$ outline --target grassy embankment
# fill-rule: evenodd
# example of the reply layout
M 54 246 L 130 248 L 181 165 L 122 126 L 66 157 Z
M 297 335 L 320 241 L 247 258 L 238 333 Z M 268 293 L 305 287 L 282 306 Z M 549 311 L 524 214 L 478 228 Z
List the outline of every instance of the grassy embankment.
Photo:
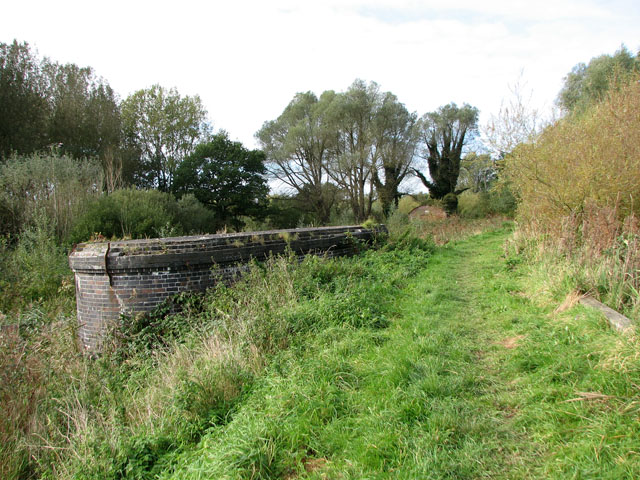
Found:
M 554 314 L 560 298 L 544 293 L 545 280 L 536 281 L 516 259 L 502 259 L 502 246 L 508 234 L 505 230 L 486 234 L 438 250 L 424 270 L 394 299 L 393 319 L 387 329 L 334 327 L 323 329 L 300 346 L 278 354 L 257 385 L 228 423 L 209 430 L 196 447 L 179 455 L 160 478 L 638 478 L 640 474 L 640 368 L 635 337 L 625 338 L 613 333 L 596 313 L 577 306 Z
M 278 478 L 637 478 L 640 474 L 640 424 L 640 366 L 636 336 L 622 337 L 612 332 L 597 314 L 579 307 L 553 313 L 572 287 L 569 283 L 551 284 L 542 269 L 528 265 L 519 256 L 504 258 L 504 243 L 511 231 L 504 229 L 437 247 L 411 238 L 355 259 L 309 260 L 299 265 L 280 260 L 257 266 L 233 288 L 222 288 L 202 298 L 185 298 L 181 315 L 141 319 L 121 331 L 112 349 L 97 361 L 88 361 L 63 345 L 71 334 L 58 327 L 26 335 L 14 374 L 38 375 L 32 391 L 27 378 L 3 387 L 4 398 L 24 401 L 23 419 L 3 445 L 0 467 L 19 478 Z M 453 237 L 464 236 L 465 222 L 456 221 L 428 227 Z

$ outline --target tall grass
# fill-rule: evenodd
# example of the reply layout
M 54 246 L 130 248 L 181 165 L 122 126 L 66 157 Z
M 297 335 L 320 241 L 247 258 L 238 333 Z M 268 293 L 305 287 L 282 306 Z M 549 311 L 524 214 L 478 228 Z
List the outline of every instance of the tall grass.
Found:
M 328 259 L 309 257 L 301 263 L 292 258 L 276 258 L 252 265 L 248 273 L 232 287 L 218 286 L 203 296 L 180 296 L 151 315 L 125 319 L 112 334 L 101 357 L 91 361 L 76 350 L 72 314 L 44 311 L 31 319 L 14 314 L 8 323 L 20 323 L 18 329 L 1 332 L 0 370 L 3 376 L 0 390 L 6 415 L 1 425 L 0 478 L 154 478 L 158 472 L 169 469 L 179 454 L 208 432 L 227 423 L 245 397 L 257 385 L 274 357 L 304 347 L 306 338 L 334 328 L 377 331 L 386 327 L 394 293 L 426 263 L 434 243 L 407 236 L 378 252 L 370 251 L 355 259 Z

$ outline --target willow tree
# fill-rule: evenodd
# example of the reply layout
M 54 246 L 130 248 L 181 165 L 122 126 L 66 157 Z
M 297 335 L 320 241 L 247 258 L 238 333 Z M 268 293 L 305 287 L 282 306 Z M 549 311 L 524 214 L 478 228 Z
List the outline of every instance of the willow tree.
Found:
M 335 190 L 328 185 L 328 163 L 335 137 L 327 119 L 327 111 L 337 95 L 332 91 L 326 91 L 319 98 L 311 92 L 297 93 L 277 119 L 265 122 L 260 130 L 255 134 L 266 156 L 266 165 L 271 178 L 276 179 L 290 189 L 306 204 L 321 223 L 328 222 L 335 199 Z
M 384 214 L 388 214 L 392 205 L 397 205 L 400 197 L 399 187 L 406 176 L 410 173 L 419 136 L 417 117 L 416 113 L 410 113 L 403 104 L 399 102 L 396 96 L 387 91 L 384 95 L 381 104 L 376 113 L 375 122 L 375 143 L 377 154 L 377 163 L 373 171 L 373 180 Z
M 331 123 L 336 139 L 329 173 L 332 179 L 345 193 L 356 221 L 363 221 L 370 215 L 374 196 L 373 173 L 375 169 L 377 160 L 377 150 L 375 146 L 375 121 L 381 98 L 378 85 L 374 82 L 368 84 L 361 80 L 356 80 L 347 91 L 338 95 L 331 107 Z
M 154 85 L 149 88 L 135 92 L 122 103 L 122 119 L 127 148 L 137 151 L 139 158 L 139 164 L 136 181 L 140 186 L 157 188 L 163 191 L 171 191 L 174 174 L 181 162 L 194 151 L 196 145 L 210 137 L 210 127 L 207 121 L 207 112 L 198 96 L 180 96 L 176 89 L 167 90 L 159 85 Z
M 477 132 L 478 109 L 467 104 L 459 108 L 454 102 L 422 116 L 421 139 L 424 145 L 423 156 L 427 161 L 430 179 L 415 168 L 414 172 L 428 189 L 430 194 L 433 198 L 440 199 L 450 193 L 457 193 L 456 186 L 460 172 L 461 159 L 465 142 Z

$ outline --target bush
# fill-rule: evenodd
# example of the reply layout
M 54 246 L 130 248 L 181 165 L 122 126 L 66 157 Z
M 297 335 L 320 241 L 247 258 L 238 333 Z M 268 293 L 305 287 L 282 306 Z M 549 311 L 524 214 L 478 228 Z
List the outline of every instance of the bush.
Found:
M 43 212 L 35 216 L 33 225 L 27 227 L 22 233 L 16 242 L 10 242 L 5 238 L 0 238 L 0 289 L 3 293 L 0 297 L 0 312 L 7 311 L 34 301 L 49 300 L 59 295 L 62 286 L 71 273 L 68 267 L 66 251 L 56 241 L 53 226 Z
M 211 227 L 215 224 L 214 214 L 208 210 L 192 195 L 186 195 L 177 202 L 171 194 L 153 190 L 122 189 L 101 197 L 92 202 L 83 216 L 76 223 L 70 236 L 70 242 L 75 243 L 86 241 L 99 234 L 107 238 L 152 238 L 210 232 Z
M 410 213 L 414 209 L 422 204 L 418 201 L 411 195 L 404 195 L 398 202 L 397 210 L 398 210 L 406 215 Z
M 75 219 L 82 215 L 88 202 L 99 194 L 102 184 L 101 169 L 97 161 L 88 159 L 76 160 L 66 155 L 48 154 L 35 154 L 28 156 L 12 156 L 5 164 L 0 166 L 0 235 L 19 235 L 25 228 L 36 225 L 38 215 L 44 214 L 48 219 L 57 240 L 63 240 L 69 233 Z
M 442 201 L 443 207 L 448 216 L 452 215 L 456 213 L 458 208 L 458 198 L 456 194 L 452 193 L 448 193 L 443 197 Z
M 635 75 L 631 82 L 619 84 L 611 90 L 606 99 L 580 116 L 567 117 L 546 129 L 535 142 L 521 145 L 505 159 L 503 174 L 510 183 L 519 199 L 518 216 L 524 223 L 537 225 L 544 229 L 551 228 L 557 233 L 565 216 L 580 215 L 590 201 L 601 207 L 617 207 L 620 219 L 632 213 L 640 214 L 640 204 L 637 200 L 640 196 L 640 75 Z
M 56 242 L 53 227 L 45 216 L 42 214 L 36 217 L 35 224 L 23 232 L 15 249 L 12 254 L 18 289 L 24 300 L 48 299 L 56 295 L 62 283 L 63 278 L 70 276 L 66 252 Z
M 515 212 L 516 202 L 508 187 L 504 185 L 497 185 L 487 192 L 483 192 L 475 193 L 469 190 L 462 193 L 459 197 L 458 211 L 461 217 L 474 219 L 483 218 L 492 215 L 498 215 L 513 216 Z
M 630 81 L 616 81 L 604 100 L 578 115 L 568 116 L 548 128 L 532 143 L 521 145 L 506 159 L 503 173 L 519 200 L 517 215 L 532 258 L 542 255 L 570 265 L 568 275 L 579 290 L 592 293 L 613 307 L 636 315 L 640 308 L 640 247 L 637 240 L 640 233 L 638 226 L 640 187 L 640 75 L 635 74 Z
M 475 193 L 469 190 L 462 193 L 459 197 L 459 205 L 458 205 L 460 216 L 464 218 L 476 219 L 485 217 L 490 213 L 489 194 L 486 192 Z
M 206 208 L 193 194 L 188 194 L 183 196 L 178 200 L 176 216 L 173 223 L 180 226 L 180 230 L 185 234 L 215 233 L 216 218 L 214 213 Z

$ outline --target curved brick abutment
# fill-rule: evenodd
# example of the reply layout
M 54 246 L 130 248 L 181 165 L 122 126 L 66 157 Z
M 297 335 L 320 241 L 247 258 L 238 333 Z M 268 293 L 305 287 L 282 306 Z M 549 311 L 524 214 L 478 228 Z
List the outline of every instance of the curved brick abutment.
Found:
M 104 330 L 122 315 L 131 315 L 150 311 L 169 297 L 182 292 L 201 291 L 220 281 L 231 282 L 245 267 L 252 258 L 259 260 L 290 251 L 299 256 L 310 254 L 333 256 L 353 255 L 356 251 L 358 243 L 371 241 L 375 234 L 387 229 L 373 230 L 356 227 L 331 227 L 195 236 L 78 244 L 69 256 L 69 264 L 75 275 L 77 310 L 80 340 L 85 349 L 92 351 L 99 349 Z

